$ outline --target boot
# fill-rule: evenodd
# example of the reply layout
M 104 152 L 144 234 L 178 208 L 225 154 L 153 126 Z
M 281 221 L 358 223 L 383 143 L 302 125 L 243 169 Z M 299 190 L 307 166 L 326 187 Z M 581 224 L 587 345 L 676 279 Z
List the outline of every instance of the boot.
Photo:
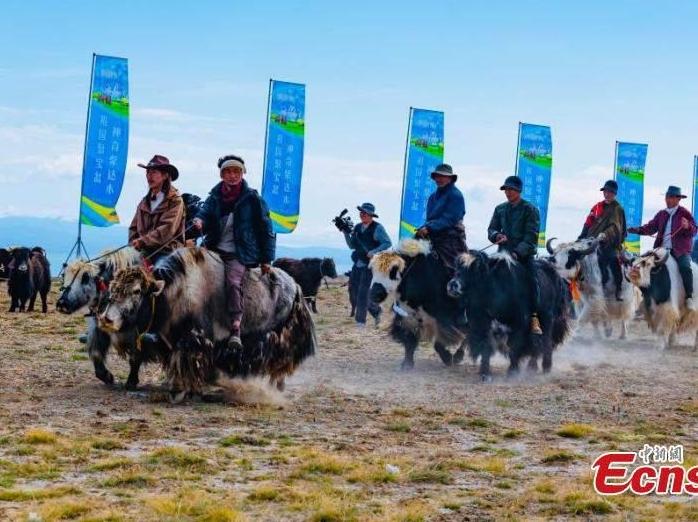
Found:
M 530 330 L 533 335 L 542 335 L 543 333 L 537 314 L 533 314 L 531 318 L 530 325 Z
M 240 323 L 236 321 L 233 325 L 231 329 L 231 335 L 228 340 L 227 345 L 228 349 L 233 350 L 238 350 L 243 348 L 243 345 L 241 341 L 240 332 Z
M 621 289 L 620 285 L 617 285 L 616 288 L 615 297 L 616 301 L 622 302 L 623 300 L 623 299 L 621 295 Z

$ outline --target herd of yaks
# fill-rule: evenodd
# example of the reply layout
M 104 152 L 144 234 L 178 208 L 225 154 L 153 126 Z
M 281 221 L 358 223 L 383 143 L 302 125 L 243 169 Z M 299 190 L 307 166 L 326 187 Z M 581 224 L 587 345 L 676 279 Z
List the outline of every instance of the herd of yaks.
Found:
M 127 388 L 138 386 L 138 371 L 143 362 L 160 362 L 173 397 L 181 398 L 217 381 L 220 376 L 266 376 L 281 389 L 284 377 L 291 374 L 302 361 L 316 351 L 314 324 L 298 279 L 275 267 L 267 280 L 256 270 L 249 271 L 245 284 L 247 292 L 255 298 L 245 301 L 248 325 L 243 324 L 243 347 L 239 354 L 227 351 L 222 265 L 216 254 L 196 247 L 181 249 L 159 263 L 151 274 L 142 265 L 139 253 L 129 247 L 92 261 L 75 261 L 65 268 L 57 309 L 64 314 L 89 310 L 87 344 L 97 377 L 109 385 L 115 382 L 105 363 L 110 346 L 131 363 Z M 549 255 L 538 258 L 564 282 L 569 314 L 578 324 L 591 323 L 599 336 L 601 326 L 610 338 L 615 323 L 620 326 L 620 339 L 627 337 L 627 324 L 641 309 L 651 330 L 662 338 L 664 347 L 672 347 L 678 334 L 694 334 L 698 348 L 698 310 L 687 307 L 678 265 L 668 251 L 658 248 L 636 257 L 626 253 L 621 259 L 624 277 L 619 301 L 612 278 L 604 286 L 597 257 L 598 240 L 588 239 L 554 245 L 550 239 L 546 246 Z M 452 323 L 450 329 L 439 328 L 442 319 L 404 297 L 405 284 L 416 257 L 430 258 L 427 241 L 407 240 L 395 250 L 378 256 L 371 262 L 374 278 L 370 296 L 377 301 L 394 300 L 391 334 L 405 346 L 404 370 L 414 366 L 414 351 L 420 341 L 431 341 L 446 365 L 461 361 L 472 334 L 467 315 L 487 316 L 487 310 L 466 310 L 464 321 Z M 12 311 L 32 311 L 37 297 L 41 296 L 43 313 L 47 311 L 46 297 L 50 289 L 50 267 L 43 248 L 18 247 L 0 250 L 0 279 L 7 279 Z M 506 354 L 513 333 L 505 318 L 489 317 L 488 343 Z M 514 263 L 506 254 L 489 256 L 475 252 L 492 265 L 499 262 Z M 422 277 L 421 285 L 437 285 L 437 274 Z M 188 297 L 184 294 L 198 284 L 206 289 Z M 118 332 L 110 322 L 116 318 L 125 325 Z M 439 282 L 439 290 L 448 295 L 453 288 Z M 698 266 L 693 263 L 694 285 L 698 289 Z M 452 356 L 446 347 L 456 344 L 459 350 Z M 532 352 L 529 368 L 538 368 Z M 543 370 L 550 370 L 551 360 L 546 364 L 544 355 Z M 134 280 L 143 287 L 134 294 Z M 557 334 L 561 343 L 567 331 Z M 489 361 L 484 375 L 489 379 Z M 134 315 L 128 326 L 128 313 Z

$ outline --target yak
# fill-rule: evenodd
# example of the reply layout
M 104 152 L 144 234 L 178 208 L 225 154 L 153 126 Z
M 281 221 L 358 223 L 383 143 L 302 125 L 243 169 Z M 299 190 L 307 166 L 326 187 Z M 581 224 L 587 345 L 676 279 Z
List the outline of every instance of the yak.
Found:
M 95 316 L 106 297 L 109 284 L 118 270 L 133 266 L 141 266 L 143 259 L 141 253 L 130 246 L 116 251 L 111 251 L 101 255 L 93 261 L 77 260 L 67 266 L 63 275 L 63 281 L 56 307 L 60 313 L 67 314 L 86 312 L 88 325 L 87 342 L 87 350 L 94 367 L 96 377 L 109 386 L 115 383 L 115 378 L 106 366 L 106 362 L 109 349 L 112 345 L 120 356 L 129 359 L 130 371 L 125 385 L 126 389 L 133 390 L 138 386 L 140 366 L 145 362 L 159 362 L 163 364 L 167 361 L 168 352 L 159 347 L 144 343 L 140 350 L 136 349 L 136 336 L 131 332 L 121 335 L 112 335 L 98 326 Z
M 502 331 L 506 332 L 507 341 L 505 346 L 510 362 L 508 375 L 518 373 L 520 360 L 528 355 L 530 370 L 537 370 L 537 359 L 542 355 L 543 372 L 549 372 L 552 366 L 552 351 L 564 341 L 570 330 L 570 322 L 568 317 L 569 295 L 562 279 L 550 264 L 535 260 L 540 292 L 539 308 L 538 313 L 543 335 L 535 336 L 530 333 L 531 308 L 530 289 L 526 269 L 506 252 L 499 252 L 491 256 L 479 251 L 471 251 L 461 255 L 458 259 L 456 275 L 448 282 L 448 294 L 458 302 L 468 321 L 468 345 L 471 357 L 475 360 L 480 357 L 480 377 L 485 382 L 491 381 L 490 359 L 494 351 L 493 332 Z
M 7 265 L 9 269 L 8 282 L 8 291 L 11 301 L 10 312 L 23 311 L 33 312 L 36 298 L 40 296 L 42 304 L 42 313 L 48 313 L 47 296 L 50 290 L 51 280 L 49 262 L 43 249 L 37 246 L 31 249 L 24 247 L 18 247 L 9 250 L 10 260 Z
M 299 284 L 308 303 L 314 313 L 318 313 L 316 304 L 317 294 L 322 281 L 326 277 L 333 278 L 337 277 L 336 267 L 333 259 L 328 257 L 324 258 L 303 258 L 299 260 L 286 257 L 277 259 L 273 262 L 273 266 L 281 269 L 288 273 Z
M 598 324 L 603 324 L 606 336 L 610 337 L 613 329 L 612 321 L 620 321 L 620 339 L 625 339 L 627 334 L 627 322 L 633 319 L 640 302 L 639 290 L 630 283 L 624 280 L 621 287 L 622 302 L 617 300 L 615 294 L 615 285 L 611 277 L 603 284 L 601 271 L 598 261 L 597 250 L 599 242 L 595 239 L 584 239 L 573 242 L 560 244 L 552 248 L 552 242 L 557 238 L 551 238 L 545 243 L 550 256 L 548 260 L 556 269 L 558 274 L 579 290 L 582 307 L 579 319 L 580 324 L 591 322 L 597 337 L 600 337 Z
M 457 303 L 449 298 L 446 292 L 446 286 L 451 274 L 450 270 L 431 253 L 431 244 L 428 240 L 404 239 L 399 245 L 396 251 L 386 251 L 376 254 L 369 263 L 373 278 L 370 290 L 370 298 L 378 304 L 390 299 L 395 303 L 393 307 L 394 315 L 391 327 L 391 337 L 404 346 L 404 357 L 400 367 L 404 370 L 411 370 L 414 366 L 414 354 L 420 341 L 433 341 L 435 350 L 445 365 L 449 366 L 461 362 L 464 356 L 465 326 L 458 319 Z M 447 349 L 451 345 L 458 345 L 457 351 L 453 354 Z
M 159 261 L 151 273 L 140 267 L 125 268 L 118 272 L 111 284 L 106 305 L 98 316 L 99 326 L 117 336 L 132 332 L 140 345 L 144 334 L 154 334 L 158 343 L 165 346 L 169 353 L 166 369 L 168 383 L 171 391 L 181 397 L 191 392 L 201 392 L 203 386 L 214 382 L 221 373 L 231 377 L 254 375 L 266 376 L 282 390 L 285 377 L 293 373 L 303 360 L 314 354 L 316 347 L 314 324 L 300 288 L 286 272 L 275 268 L 266 276 L 258 269 L 247 270 L 243 283 L 244 313 L 241 328 L 242 348 L 238 350 L 228 347 L 231 322 L 228 312 L 224 280 L 224 266 L 219 255 L 204 248 L 188 247 L 179 249 Z
M 660 247 L 643 254 L 633 260 L 629 274 L 629 280 L 641 290 L 643 299 L 642 307 L 646 320 L 651 330 L 664 338 L 664 349 L 672 348 L 677 334 L 686 333 L 695 334 L 694 349 L 698 349 L 698 311 L 689 309 L 685 303 L 685 292 L 677 263 L 668 250 Z M 690 265 L 693 272 L 694 288 L 698 288 L 698 266 L 695 262 Z

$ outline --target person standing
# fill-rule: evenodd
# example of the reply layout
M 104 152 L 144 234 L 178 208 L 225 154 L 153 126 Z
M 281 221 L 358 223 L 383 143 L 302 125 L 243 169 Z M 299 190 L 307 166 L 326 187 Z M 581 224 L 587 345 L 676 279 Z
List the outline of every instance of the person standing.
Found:
M 676 186 L 669 186 L 665 194 L 666 208 L 660 211 L 646 224 L 639 227 L 628 227 L 628 232 L 643 235 L 651 235 L 656 233 L 654 248 L 662 247 L 668 250 L 677 262 L 685 292 L 687 308 L 693 310 L 697 309 L 692 297 L 693 291 L 693 277 L 691 265 L 691 259 L 692 241 L 698 229 L 694 218 L 688 209 L 680 205 L 680 200 L 688 197 L 681 193 L 681 189 Z
M 622 301 L 621 292 L 623 277 L 619 257 L 623 249 L 623 243 L 627 234 L 625 211 L 616 199 L 618 188 L 617 182 L 613 180 L 607 180 L 601 190 L 603 194 L 604 200 L 594 205 L 586 219 L 581 233 L 577 239 L 584 239 L 590 237 L 599 239 L 600 243 L 597 254 L 602 276 L 602 283 L 604 287 L 608 279 L 608 270 L 612 274 L 615 286 L 615 296 L 617 301 Z
M 507 201 L 497 206 L 494 211 L 488 230 L 488 237 L 491 242 L 499 245 L 498 250 L 507 252 L 525 267 L 528 276 L 531 312 L 530 330 L 533 335 L 543 335 L 538 316 L 540 291 L 534 261 L 537 250 L 540 221 L 539 211 L 536 207 L 521 197 L 523 186 L 522 180 L 516 176 L 509 176 L 500 188 L 505 194 Z
M 178 179 L 179 175 L 178 169 L 170 163 L 167 157 L 160 155 L 156 155 L 146 164 L 137 164 L 146 170 L 146 178 L 148 186 L 148 192 L 138 205 L 135 214 L 128 231 L 128 240 L 132 246 L 143 253 L 153 265 L 161 257 L 184 245 L 184 225 L 185 209 L 183 201 L 179 193 L 172 183 Z
M 210 192 L 208 197 L 194 219 L 194 226 L 205 234 L 203 246 L 219 253 L 225 268 L 225 283 L 228 294 L 228 307 L 231 319 L 231 334 L 227 345 L 232 349 L 241 348 L 241 324 L 243 316 L 243 279 L 247 269 L 260 266 L 262 274 L 269 274 L 275 255 L 276 239 L 267 204 L 257 191 L 249 187 L 243 177 L 246 172 L 244 161 L 240 156 L 228 155 L 220 158 L 217 163 L 221 180 Z
M 392 243 L 384 227 L 374 219 L 379 217 L 375 211 L 375 205 L 367 202 L 358 207 L 360 221 L 351 232 L 343 231 L 347 245 L 353 250 L 352 258 L 354 262 L 350 279 L 350 284 L 355 292 L 356 300 L 356 310 L 354 315 L 357 325 L 365 326 L 368 311 L 374 319 L 376 325 L 380 323 L 381 311 L 380 306 L 370 300 L 369 292 L 372 274 L 368 266 L 371 258 L 376 254 L 390 248 Z

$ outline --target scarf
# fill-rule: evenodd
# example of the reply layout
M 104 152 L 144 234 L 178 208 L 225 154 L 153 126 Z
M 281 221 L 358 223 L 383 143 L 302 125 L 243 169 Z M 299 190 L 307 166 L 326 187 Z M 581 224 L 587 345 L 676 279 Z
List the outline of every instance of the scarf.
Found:
M 230 205 L 236 202 L 240 195 L 242 190 L 242 182 L 235 185 L 231 185 L 223 182 L 221 188 L 221 192 L 222 200 L 226 205 Z

